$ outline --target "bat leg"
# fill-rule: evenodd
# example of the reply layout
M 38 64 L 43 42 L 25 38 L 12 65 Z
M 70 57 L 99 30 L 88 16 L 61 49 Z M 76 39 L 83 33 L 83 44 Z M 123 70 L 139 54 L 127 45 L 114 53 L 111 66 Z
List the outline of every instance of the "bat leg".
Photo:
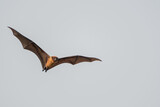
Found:
M 45 66 L 43 70 L 42 71 L 42 72 L 45 71 L 46 71 L 46 67 Z
M 43 71 L 47 72 L 48 69 L 45 67 L 44 67 Z

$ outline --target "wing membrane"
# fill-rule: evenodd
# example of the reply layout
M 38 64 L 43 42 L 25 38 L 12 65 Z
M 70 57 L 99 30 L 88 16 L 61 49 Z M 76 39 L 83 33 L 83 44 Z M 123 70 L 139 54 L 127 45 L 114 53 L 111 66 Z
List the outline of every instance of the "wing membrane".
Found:
M 45 66 L 45 62 L 46 64 L 48 57 L 49 59 L 49 55 L 44 51 L 35 43 L 31 40 L 27 38 L 21 34 L 17 31 L 10 27 L 9 27 L 12 31 L 14 36 L 16 36 L 20 41 L 24 49 L 30 50 L 32 52 L 36 54 L 39 59 L 41 63 L 43 69 Z
M 60 64 L 67 63 L 69 63 L 73 65 L 83 62 L 89 62 L 98 61 L 102 61 L 100 59 L 92 57 L 88 57 L 82 56 L 76 55 L 78 56 L 73 56 L 61 58 L 60 57 L 56 63 L 55 61 L 55 64 L 51 67 L 54 67 Z

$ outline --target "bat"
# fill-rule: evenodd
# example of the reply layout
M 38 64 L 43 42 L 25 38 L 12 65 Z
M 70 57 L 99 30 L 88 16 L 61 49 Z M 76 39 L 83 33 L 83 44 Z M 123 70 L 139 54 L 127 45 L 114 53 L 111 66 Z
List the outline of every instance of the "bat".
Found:
M 24 36 L 14 29 L 10 27 L 7 28 L 10 28 L 13 33 L 14 36 L 18 38 L 22 45 L 24 49 L 28 50 L 36 54 L 36 55 L 39 59 L 41 63 L 42 67 L 42 71 L 48 72 L 46 71 L 60 64 L 67 63 L 69 63 L 73 65 L 83 62 L 90 62 L 97 61 L 101 61 L 100 59 L 92 57 L 87 57 L 78 55 L 72 56 L 67 57 L 59 58 L 56 56 L 50 56 L 42 49 L 35 43 L 31 40 Z

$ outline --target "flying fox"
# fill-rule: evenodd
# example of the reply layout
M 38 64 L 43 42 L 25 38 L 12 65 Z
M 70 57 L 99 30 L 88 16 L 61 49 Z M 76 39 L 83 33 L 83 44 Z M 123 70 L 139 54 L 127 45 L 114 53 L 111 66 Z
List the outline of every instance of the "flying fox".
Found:
M 43 50 L 35 43 L 31 40 L 24 36 L 14 29 L 10 27 L 7 28 L 10 28 L 12 31 L 14 36 L 18 38 L 22 45 L 24 49 L 30 50 L 32 52 L 36 54 L 40 61 L 42 66 L 42 71 L 48 72 L 46 71 L 60 64 L 65 63 L 69 63 L 73 65 L 83 62 L 90 62 L 97 61 L 101 61 L 100 59 L 92 57 L 87 57 L 78 55 L 72 56 L 67 57 L 59 58 L 56 56 L 51 56 L 49 55 Z

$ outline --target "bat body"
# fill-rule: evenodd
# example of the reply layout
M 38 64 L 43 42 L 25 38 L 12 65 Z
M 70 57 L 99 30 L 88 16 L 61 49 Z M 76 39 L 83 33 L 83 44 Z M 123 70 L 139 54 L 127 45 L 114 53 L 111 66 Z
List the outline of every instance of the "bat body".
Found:
M 21 34 L 17 31 L 10 27 L 9 27 L 12 31 L 14 36 L 16 36 L 20 41 L 24 49 L 26 49 L 36 54 L 36 55 L 39 59 L 41 63 L 43 71 L 45 70 L 46 73 L 47 71 L 48 70 L 60 64 L 64 63 L 68 63 L 73 64 L 71 65 L 77 64 L 81 62 L 88 62 L 97 61 L 101 61 L 100 59 L 92 57 L 87 57 L 78 55 L 74 56 L 65 57 L 63 58 L 59 58 L 55 56 L 50 56 L 35 43 L 31 40 L 27 38 Z

